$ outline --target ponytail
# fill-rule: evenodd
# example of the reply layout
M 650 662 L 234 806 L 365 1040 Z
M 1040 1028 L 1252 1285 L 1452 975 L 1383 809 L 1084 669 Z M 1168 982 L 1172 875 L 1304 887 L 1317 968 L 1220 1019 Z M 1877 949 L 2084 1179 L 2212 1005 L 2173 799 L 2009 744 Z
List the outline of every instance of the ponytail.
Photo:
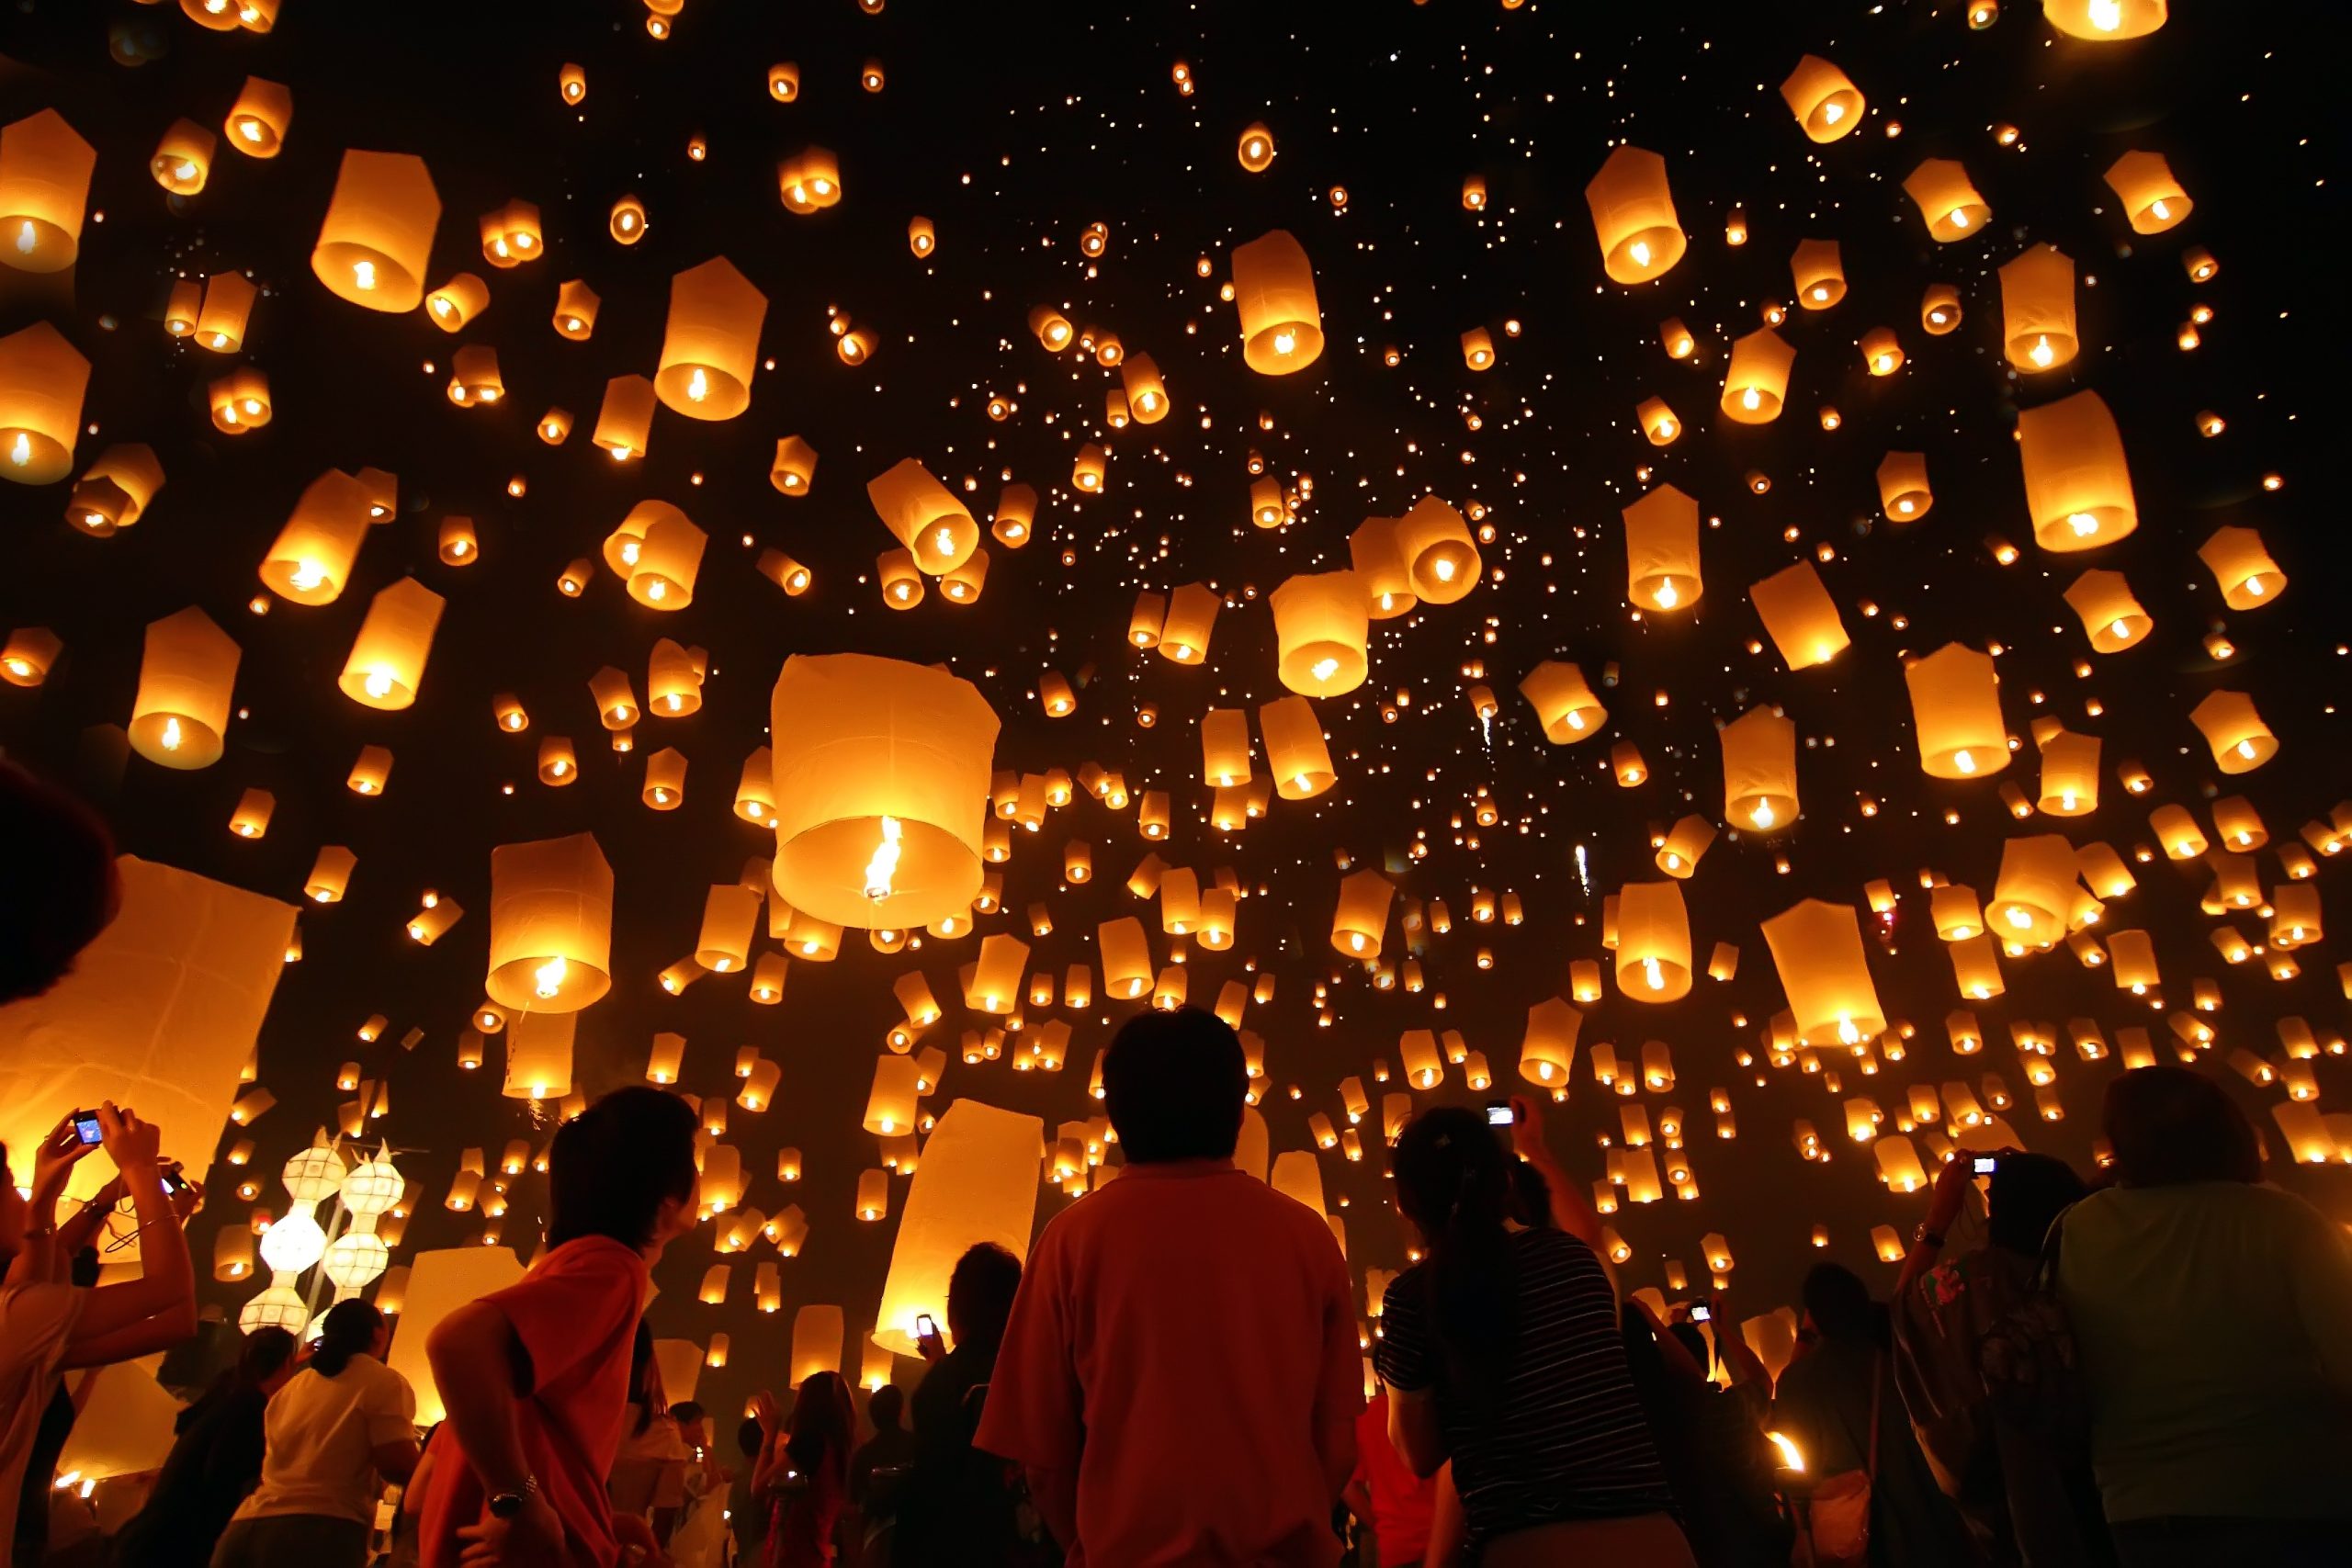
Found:
M 1510 1203 L 1509 1165 L 1499 1142 L 1479 1114 L 1444 1107 L 1414 1119 L 1399 1138 L 1395 1162 L 1398 1201 L 1426 1243 L 1425 1301 L 1434 1339 L 1449 1381 L 1476 1411 L 1496 1403 L 1516 1351 L 1519 1309 L 1516 1262 L 1505 1224 Z
M 311 1369 L 330 1380 L 341 1375 L 354 1357 L 369 1352 L 384 1320 L 380 1312 L 372 1304 L 355 1299 L 337 1303 L 323 1316 L 322 1331 L 309 1363 Z

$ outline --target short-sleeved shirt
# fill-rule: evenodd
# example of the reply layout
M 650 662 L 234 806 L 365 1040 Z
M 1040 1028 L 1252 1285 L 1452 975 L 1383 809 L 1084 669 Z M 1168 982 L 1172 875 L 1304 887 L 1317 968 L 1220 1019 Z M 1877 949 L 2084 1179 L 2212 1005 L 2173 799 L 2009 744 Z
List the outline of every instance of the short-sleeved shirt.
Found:
M 1373 1516 L 1369 1522 L 1377 1543 L 1379 1562 L 1406 1568 L 1422 1562 L 1432 1528 L 1437 1489 L 1435 1479 L 1418 1477 L 1397 1451 L 1389 1432 L 1389 1403 L 1385 1390 L 1371 1400 L 1356 1422 L 1357 1464 L 1352 1479 L 1364 1486 L 1371 1498 Z
M 1671 1497 L 1625 1359 L 1613 1293 L 1599 1260 L 1585 1243 L 1555 1229 L 1513 1232 L 1508 1240 L 1517 1274 L 1518 1324 L 1513 1357 L 1497 1396 L 1483 1416 L 1452 1382 L 1430 1323 L 1427 1263 L 1405 1269 L 1386 1288 L 1375 1367 L 1383 1382 L 1396 1392 L 1432 1393 L 1473 1547 L 1501 1534 L 1566 1519 L 1633 1516 L 1667 1510 Z
M 640 1252 L 605 1236 L 575 1238 L 550 1250 L 524 1279 L 482 1299 L 505 1316 L 529 1370 L 529 1384 L 518 1389 L 518 1422 L 523 1456 L 566 1532 L 567 1562 L 613 1568 L 619 1556 L 605 1483 L 623 1436 L 633 1337 L 645 1295 L 649 1269 Z M 439 1452 L 428 1486 L 421 1531 L 423 1568 L 455 1568 L 464 1545 L 456 1531 L 480 1522 L 487 1497 L 482 1483 L 454 1441 L 454 1428 L 447 1425 L 435 1439 Z
M 2059 1255 L 2058 1290 L 2071 1323 L 2092 1404 L 2093 1461 L 2108 1517 L 2113 1522 L 2166 1516 L 2308 1518 L 2352 1517 L 2352 1254 L 2340 1229 L 2301 1199 L 2273 1188 L 2222 1181 L 2099 1191 L 2067 1212 Z
M 0 1288 L 0 1544 L 15 1540 L 18 1501 L 28 1463 L 37 1444 L 70 1337 L 85 1303 L 86 1292 L 60 1280 Z
M 1347 1427 L 1361 1406 L 1363 1378 L 1348 1270 L 1322 1216 L 1223 1161 L 1139 1163 L 1055 1218 L 1038 1238 L 1021 1282 L 974 1443 L 987 1453 L 1077 1477 L 1078 1540 L 1069 1544 L 1069 1568 L 1136 1568 L 1210 1562 L 1329 1565 L 1340 1554 L 1329 1519 L 1336 1498 L 1320 1457 L 1329 1433 Z
M 381 1484 L 372 1456 L 376 1447 L 414 1438 L 414 1394 L 404 1377 L 370 1355 L 354 1355 L 333 1378 L 310 1366 L 296 1374 L 269 1402 L 265 1421 L 266 1447 L 259 1483 L 233 1515 L 239 1519 L 287 1515 L 319 1516 L 372 1524 L 375 1500 Z

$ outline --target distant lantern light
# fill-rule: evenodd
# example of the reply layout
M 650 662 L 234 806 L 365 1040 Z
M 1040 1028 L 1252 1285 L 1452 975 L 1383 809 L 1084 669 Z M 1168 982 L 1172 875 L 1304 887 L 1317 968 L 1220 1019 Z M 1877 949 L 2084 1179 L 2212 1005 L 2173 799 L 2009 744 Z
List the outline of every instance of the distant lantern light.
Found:
M 1263 173 L 1272 164 L 1276 152 L 1273 137 L 1266 126 L 1260 122 L 1253 122 L 1242 130 L 1238 143 L 1237 155 L 1241 167 L 1250 173 Z

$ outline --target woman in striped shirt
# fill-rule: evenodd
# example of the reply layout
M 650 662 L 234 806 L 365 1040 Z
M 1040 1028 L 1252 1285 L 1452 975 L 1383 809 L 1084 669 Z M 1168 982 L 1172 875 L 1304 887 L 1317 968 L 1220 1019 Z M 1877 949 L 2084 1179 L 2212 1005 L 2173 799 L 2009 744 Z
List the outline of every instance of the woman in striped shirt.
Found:
M 1510 1220 L 1510 1156 L 1478 1111 L 1437 1108 L 1413 1120 L 1399 1138 L 1394 1159 L 1398 1204 L 1421 1235 L 1425 1260 L 1399 1274 L 1385 1293 L 1376 1368 L 1391 1396 L 1391 1438 L 1417 1473 L 1429 1476 L 1451 1459 L 1474 1559 L 1490 1568 L 1615 1561 L 1682 1568 L 1692 1563 L 1623 1355 L 1611 1282 L 1584 1230 L 1598 1237 L 1598 1220 L 1576 1208 L 1575 1186 L 1553 1167 L 1529 1102 L 1515 1100 L 1515 1142 L 1550 1180 L 1559 1228 L 1526 1228 Z

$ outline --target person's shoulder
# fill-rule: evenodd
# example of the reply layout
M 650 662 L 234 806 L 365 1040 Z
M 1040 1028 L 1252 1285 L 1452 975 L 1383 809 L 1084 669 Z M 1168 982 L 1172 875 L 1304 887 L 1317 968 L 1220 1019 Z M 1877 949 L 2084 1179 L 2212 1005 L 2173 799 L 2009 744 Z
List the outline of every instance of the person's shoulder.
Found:
M 2249 1214 L 2292 1235 L 2335 1235 L 2335 1224 L 2306 1199 L 2267 1182 L 2251 1184 L 2227 1183 L 2240 1190 L 2234 1201 Z
M 1582 1240 L 1564 1231 L 1549 1226 L 1525 1228 L 1512 1233 L 1511 1247 L 1521 1258 L 1544 1268 L 1580 1273 L 1588 1271 L 1605 1280 L 1597 1253 Z

